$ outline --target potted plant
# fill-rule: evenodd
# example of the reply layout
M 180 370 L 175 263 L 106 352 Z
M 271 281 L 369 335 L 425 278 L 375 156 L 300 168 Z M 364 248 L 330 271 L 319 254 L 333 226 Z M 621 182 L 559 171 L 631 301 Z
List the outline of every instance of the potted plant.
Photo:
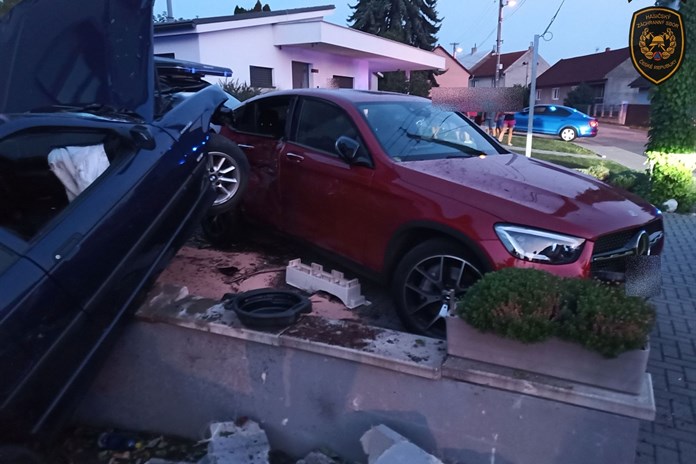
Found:
M 561 278 L 535 269 L 509 268 L 488 274 L 470 288 L 457 305 L 457 317 L 447 318 L 448 355 L 460 357 L 608 389 L 634 394 L 640 393 L 649 353 L 648 336 L 655 320 L 655 309 L 643 299 L 625 295 L 621 287 L 607 285 L 591 280 Z

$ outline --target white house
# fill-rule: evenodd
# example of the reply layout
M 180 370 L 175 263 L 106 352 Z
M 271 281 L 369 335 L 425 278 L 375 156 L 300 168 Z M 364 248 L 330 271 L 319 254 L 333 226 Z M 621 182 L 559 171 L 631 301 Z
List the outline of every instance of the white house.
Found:
M 234 72 L 233 77 L 254 87 L 280 89 L 316 87 L 346 87 L 365 90 L 376 89 L 379 73 L 390 71 L 436 70 L 445 68 L 445 58 L 430 52 L 325 21 L 324 17 L 336 8 L 331 5 L 266 12 L 259 12 L 155 24 L 154 50 L 156 54 L 231 68 Z
M 530 82 L 531 76 L 530 76 L 533 53 L 531 46 L 529 49 L 515 52 L 500 54 L 500 61 L 501 71 L 500 76 L 499 87 L 512 87 L 515 85 L 521 85 L 526 87 Z M 492 52 L 471 68 L 469 68 L 471 75 L 469 87 L 494 87 L 495 73 L 497 62 L 496 53 Z M 542 75 L 550 66 L 547 61 L 538 55 L 537 68 L 537 76 Z

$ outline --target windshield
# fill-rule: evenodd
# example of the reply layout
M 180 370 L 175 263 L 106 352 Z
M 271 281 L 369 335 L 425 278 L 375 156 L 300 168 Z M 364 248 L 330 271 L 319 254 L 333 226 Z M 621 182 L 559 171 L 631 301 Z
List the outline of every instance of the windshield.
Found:
M 405 161 L 491 155 L 507 152 L 483 133 L 467 118 L 461 114 L 435 105 L 428 101 L 414 101 L 402 100 L 389 102 L 375 102 L 359 104 L 358 107 L 388 156 L 397 161 Z

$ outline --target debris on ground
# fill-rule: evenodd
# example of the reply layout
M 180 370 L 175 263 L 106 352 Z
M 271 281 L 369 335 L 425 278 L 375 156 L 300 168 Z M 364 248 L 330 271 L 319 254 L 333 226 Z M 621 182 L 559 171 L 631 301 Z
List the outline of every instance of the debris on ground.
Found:
M 410 442 L 404 437 L 388 427 L 384 425 L 378 425 L 367 431 L 360 439 L 364 452 L 368 455 L 368 464 L 399 464 L 408 462 L 410 464 L 444 464 L 440 460 L 426 452 L 417 446 Z

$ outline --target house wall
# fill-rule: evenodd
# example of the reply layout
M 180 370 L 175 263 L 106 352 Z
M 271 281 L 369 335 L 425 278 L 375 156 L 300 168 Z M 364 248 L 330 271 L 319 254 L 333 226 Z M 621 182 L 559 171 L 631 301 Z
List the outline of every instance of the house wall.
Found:
M 454 60 L 450 54 L 440 48 L 435 48 L 434 53 L 445 58 L 445 66 L 446 72 L 440 75 L 435 76 L 436 81 L 440 87 L 449 88 L 455 88 L 468 87 L 470 74 L 466 71 Z
M 626 102 L 630 104 L 649 104 L 649 100 L 646 92 L 641 93 L 639 89 L 628 87 L 639 75 L 629 58 L 622 63 L 607 74 L 607 81 L 605 85 L 604 105 L 617 105 Z
M 574 86 L 559 86 L 558 99 L 553 99 L 553 87 L 537 88 L 540 92 L 540 97 L 542 97 L 535 102 L 538 104 L 554 104 L 563 105 L 564 101 L 567 96 L 569 92 L 573 90 Z
M 310 73 L 309 80 L 310 87 L 330 87 L 333 75 L 354 77 L 354 89 L 369 89 L 371 80 L 367 62 L 363 60 L 350 58 L 299 47 L 278 47 L 274 45 L 273 25 L 257 25 L 253 27 L 238 28 L 231 30 L 212 31 L 199 34 L 197 40 L 194 33 L 181 36 L 156 36 L 154 45 L 155 53 L 175 53 L 176 58 L 201 62 L 209 64 L 230 67 L 233 71 L 233 78 L 243 82 L 250 83 L 250 66 L 273 68 L 273 84 L 275 89 L 292 89 L 292 61 L 310 63 L 310 68 L 318 70 L 318 73 Z
M 531 65 L 533 54 L 533 50 L 529 50 L 505 70 L 503 78 L 504 86 L 508 87 L 512 87 L 515 85 L 520 85 L 524 86 L 530 84 L 531 74 Z M 551 66 L 540 56 L 538 56 L 537 65 L 537 78 Z
M 494 87 L 494 79 L 491 77 L 483 77 L 481 78 L 472 78 L 469 83 L 469 87 L 482 88 L 490 88 Z M 501 86 L 505 86 L 502 84 L 501 82 Z

